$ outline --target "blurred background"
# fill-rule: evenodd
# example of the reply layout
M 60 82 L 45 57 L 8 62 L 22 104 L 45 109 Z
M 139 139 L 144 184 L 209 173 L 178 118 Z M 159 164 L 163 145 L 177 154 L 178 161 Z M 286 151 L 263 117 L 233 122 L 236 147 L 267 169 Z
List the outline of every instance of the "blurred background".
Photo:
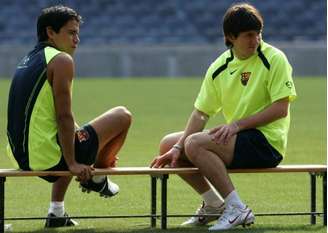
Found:
M 81 0 L 1 0 L 0 17 L 0 77 L 11 77 L 17 63 L 36 43 L 36 21 L 41 9 L 56 4 L 61 4 L 69 6 L 75 9 L 82 15 L 84 22 L 80 30 L 80 46 L 76 54 L 77 76 L 82 77 L 182 77 L 203 76 L 209 64 L 226 48 L 223 41 L 222 20 L 224 13 L 229 6 L 238 1 L 225 0 Z M 326 76 L 327 58 L 326 60 L 327 9 L 325 0 L 251 0 L 247 2 L 255 5 L 260 11 L 264 17 L 264 26 L 263 39 L 284 51 L 288 57 L 294 69 L 294 74 L 298 76 Z
M 225 49 L 221 24 L 224 13 L 230 5 L 238 1 L 228 0 L 31 0 L 0 0 L 0 168 L 9 168 L 13 166 L 5 154 L 6 143 L 6 110 L 10 79 L 19 60 L 36 45 L 36 20 L 42 8 L 57 4 L 67 5 L 77 10 L 83 17 L 84 23 L 80 29 L 80 45 L 75 55 L 77 78 L 74 83 L 73 106 L 76 121 L 81 125 L 113 106 L 125 105 L 133 114 L 133 123 L 125 144 L 119 155 L 119 166 L 147 166 L 158 153 L 158 144 L 163 136 L 174 131 L 183 130 L 207 68 Z M 292 115 L 287 154 L 284 164 L 327 164 L 327 84 L 326 80 L 327 64 L 327 5 L 325 0 L 248 0 L 259 9 L 264 17 L 263 39 L 284 51 L 293 67 L 298 98 L 291 106 Z M 302 211 L 309 209 L 309 175 L 304 173 L 272 176 L 268 174 L 259 175 L 233 175 L 233 180 L 243 199 L 256 213 Z M 65 206 L 71 216 L 84 215 L 106 215 L 145 214 L 151 209 L 148 202 L 150 192 L 145 188 L 150 185 L 148 177 L 130 178 L 117 176 L 112 178 L 114 182 L 120 184 L 121 194 L 112 201 L 95 200 L 96 195 L 80 195 L 78 183 L 74 182 L 68 191 Z M 6 182 L 6 217 L 46 216 L 49 201 L 50 185 L 35 178 L 8 178 Z M 308 225 L 309 216 L 295 217 L 280 216 L 259 218 L 253 232 L 278 233 L 326 233 L 327 229 L 318 217 L 318 225 Z M 114 219 L 110 221 L 81 220 L 78 228 L 59 232 L 127 232 L 134 233 L 163 231 L 149 229 L 149 219 Z M 182 214 L 193 213 L 200 202 L 199 197 L 176 176 L 170 176 L 168 200 L 170 214 Z M 4 221 L 13 225 L 14 232 L 44 232 L 44 221 Z M 204 232 L 204 228 L 179 229 L 182 218 L 169 218 L 170 233 Z M 208 127 L 213 127 L 223 122 L 222 113 L 210 120 Z M 317 184 L 317 198 L 321 201 L 322 185 Z M 317 209 L 322 210 L 322 204 L 318 203 Z M 181 199 L 174 194 L 184 194 Z

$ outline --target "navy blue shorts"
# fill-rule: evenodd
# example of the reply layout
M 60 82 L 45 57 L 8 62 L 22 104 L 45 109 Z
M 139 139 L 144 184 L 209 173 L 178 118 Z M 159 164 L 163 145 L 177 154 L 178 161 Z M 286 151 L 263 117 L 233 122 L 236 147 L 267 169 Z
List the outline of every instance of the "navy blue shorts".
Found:
M 265 137 L 262 132 L 256 129 L 247 129 L 249 130 L 240 131 L 237 135 L 234 153 L 234 157 L 231 164 L 227 167 L 231 169 L 242 168 L 266 168 L 275 167 L 281 162 L 283 158 L 278 151 L 271 146 Z
M 76 130 L 75 135 L 75 158 L 78 163 L 86 164 L 87 165 L 91 165 L 95 162 L 97 154 L 98 148 L 98 137 L 96 132 L 91 125 L 87 124 Z M 62 155 L 60 160 L 58 164 L 53 167 L 49 169 L 46 170 L 48 171 L 63 171 L 69 170 L 63 155 Z M 40 177 L 52 183 L 56 181 L 59 177 L 57 176 L 43 176 L 45 177 Z

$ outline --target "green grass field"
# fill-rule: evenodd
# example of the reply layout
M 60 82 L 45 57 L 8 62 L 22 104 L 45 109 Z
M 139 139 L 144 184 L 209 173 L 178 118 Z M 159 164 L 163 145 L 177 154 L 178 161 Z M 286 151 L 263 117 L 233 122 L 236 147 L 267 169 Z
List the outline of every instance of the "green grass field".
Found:
M 74 85 L 73 106 L 76 119 L 78 123 L 83 124 L 108 109 L 118 105 L 126 105 L 134 115 L 133 123 L 125 145 L 120 154 L 119 166 L 147 166 L 157 152 L 160 139 L 166 134 L 173 131 L 183 130 L 188 117 L 193 108 L 193 103 L 201 83 L 201 79 L 192 78 L 188 79 L 135 79 L 76 79 Z M 326 78 L 296 78 L 295 83 L 297 89 L 298 99 L 291 106 L 292 120 L 289 138 L 288 152 L 283 164 L 326 164 L 326 105 Z M 309 176 L 305 174 L 233 174 L 232 179 L 242 199 L 257 213 L 287 211 L 309 211 Z M 103 215 L 148 214 L 150 207 L 150 185 L 149 177 L 143 176 L 124 176 L 111 178 L 120 185 L 121 190 L 120 194 L 112 199 L 102 199 L 95 194 L 81 194 L 77 182 L 72 182 L 65 201 L 65 207 L 70 215 Z M 8 178 L 6 182 L 6 217 L 31 216 L 46 217 L 50 196 L 50 185 L 45 181 L 35 178 Z M 6 221 L 13 224 L 13 232 L 89 232 L 93 233 L 106 232 L 129 232 L 133 233 L 150 232 L 161 232 L 149 228 L 149 219 L 134 218 L 132 219 L 113 219 L 79 220 L 80 226 L 74 228 L 45 231 L 43 227 L 44 220 L 28 221 Z M 279 217 L 257 217 L 255 225 L 245 231 L 241 228 L 229 232 L 282 233 L 293 233 L 326 232 L 327 228 L 322 226 L 322 218 L 317 219 L 318 224 L 314 226 L 309 225 L 309 216 L 281 216 Z M 200 199 L 191 188 L 186 185 L 176 176 L 171 176 L 168 185 L 168 213 L 173 214 L 193 214 L 200 203 Z M 5 155 L 6 133 L 6 110 L 9 80 L 0 79 L 0 168 L 12 167 Z M 182 228 L 178 225 L 185 219 L 177 218 L 169 218 L 167 233 L 180 232 L 207 232 L 207 228 L 202 227 L 188 228 Z M 215 117 L 209 123 L 209 127 L 223 122 L 221 117 Z M 318 182 L 318 200 L 321 200 L 321 183 Z M 323 208 L 319 205 L 319 210 Z

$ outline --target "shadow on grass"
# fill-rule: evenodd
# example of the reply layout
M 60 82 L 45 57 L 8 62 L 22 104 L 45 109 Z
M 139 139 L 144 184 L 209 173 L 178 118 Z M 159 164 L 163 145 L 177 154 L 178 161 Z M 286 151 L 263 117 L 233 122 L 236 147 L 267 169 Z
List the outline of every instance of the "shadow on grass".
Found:
M 195 227 L 191 228 L 186 227 L 184 228 L 178 227 L 171 227 L 166 230 L 162 230 L 157 228 L 153 229 L 149 228 L 129 229 L 116 229 L 114 230 L 101 228 L 85 229 L 74 228 L 56 229 L 42 229 L 31 231 L 24 231 L 24 233 L 53 233 L 57 232 L 74 233 L 151 233 L 155 232 L 176 233 L 202 232 L 209 232 L 206 227 Z M 280 232 L 288 232 L 292 233 L 305 232 L 321 232 L 327 227 L 320 225 L 313 226 L 309 225 L 268 225 L 264 225 L 260 226 L 256 226 L 248 228 L 240 228 L 232 230 L 226 231 L 221 231 L 219 232 L 240 233 L 246 233 L 250 232 L 255 233 Z

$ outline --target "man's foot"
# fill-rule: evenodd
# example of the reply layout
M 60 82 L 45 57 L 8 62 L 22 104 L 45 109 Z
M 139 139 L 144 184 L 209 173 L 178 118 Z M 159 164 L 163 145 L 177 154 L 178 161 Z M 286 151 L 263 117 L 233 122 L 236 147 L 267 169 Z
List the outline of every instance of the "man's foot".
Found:
M 244 209 L 232 206 L 227 206 L 223 213 L 216 224 L 209 228 L 209 230 L 223 230 L 230 229 L 239 225 L 241 225 L 244 227 L 248 226 L 254 223 L 255 219 L 255 217 L 251 209 L 246 206 Z
M 206 224 L 219 218 L 221 216 L 196 216 L 189 218 L 189 219 L 181 224 L 183 226 L 195 226 L 206 225 Z M 223 205 L 219 207 L 206 206 L 204 202 L 203 202 L 200 208 L 198 208 L 195 214 L 195 215 L 212 214 L 220 215 L 223 213 L 224 209 L 224 205 Z
M 86 192 L 88 193 L 91 191 L 97 192 L 101 195 L 100 196 L 106 197 L 105 198 L 114 196 L 115 195 L 119 192 L 119 186 L 116 184 L 110 181 L 108 177 L 106 177 L 103 182 L 99 183 L 95 183 L 92 179 L 89 180 L 85 183 L 80 183 L 80 187 L 82 191 L 82 192 Z
M 4 224 L 4 232 L 12 232 L 13 230 L 12 224 Z
M 70 218 L 66 212 L 63 217 L 58 217 L 54 214 L 53 213 L 49 213 L 46 220 L 45 227 L 48 228 L 62 227 L 71 226 L 77 226 L 78 224 L 78 223 Z

